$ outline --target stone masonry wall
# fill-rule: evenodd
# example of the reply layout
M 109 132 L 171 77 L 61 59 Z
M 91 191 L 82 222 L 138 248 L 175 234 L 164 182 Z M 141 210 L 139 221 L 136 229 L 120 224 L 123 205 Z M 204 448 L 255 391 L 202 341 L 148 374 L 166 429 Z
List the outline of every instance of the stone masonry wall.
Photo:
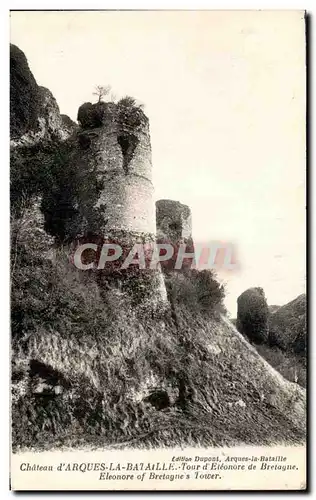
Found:
M 93 114 L 97 105 L 86 103 L 83 110 L 79 110 L 78 115 L 82 120 L 80 124 L 84 124 L 78 134 L 78 161 L 86 175 L 93 173 L 100 187 L 99 195 L 95 204 L 95 208 L 101 208 L 104 215 L 105 223 L 101 233 L 104 239 L 121 243 L 124 248 L 131 247 L 136 242 L 150 243 L 154 246 L 156 239 L 156 228 L 155 207 L 153 195 L 151 149 L 148 118 L 141 112 L 141 119 L 136 127 L 122 121 L 117 104 L 111 103 L 103 103 L 97 110 L 98 115 L 96 120 Z M 117 274 L 119 285 L 133 295 L 133 290 L 145 292 L 140 301 L 147 306 L 154 305 L 167 300 L 164 282 L 161 270 L 137 273 L 132 270 Z M 85 108 L 90 115 L 85 120 Z M 143 279 L 145 286 L 139 285 Z
M 98 181 L 103 185 L 97 206 L 104 204 L 108 229 L 147 233 L 155 236 L 155 208 L 153 198 L 151 151 L 148 120 L 144 119 L 141 125 L 134 129 L 123 124 L 118 121 L 116 104 L 109 103 L 101 126 L 82 130 L 78 136 L 80 155 L 80 161 L 84 163 L 88 173 L 91 167 L 97 174 Z

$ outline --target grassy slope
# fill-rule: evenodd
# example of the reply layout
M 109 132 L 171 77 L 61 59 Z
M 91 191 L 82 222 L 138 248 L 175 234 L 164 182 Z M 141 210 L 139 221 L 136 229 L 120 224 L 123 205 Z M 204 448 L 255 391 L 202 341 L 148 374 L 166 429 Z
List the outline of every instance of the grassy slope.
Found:
M 269 306 L 270 311 L 269 322 L 269 340 L 265 343 L 257 344 L 253 344 L 260 355 L 272 366 L 288 380 L 292 382 L 296 382 L 306 388 L 307 373 L 306 340 L 306 295 L 302 294 L 284 306 Z M 236 326 L 237 320 L 233 318 L 232 323 Z
M 276 346 L 271 346 L 262 344 L 255 346 L 259 354 L 284 377 L 289 381 L 298 383 L 301 387 L 306 387 L 307 377 L 307 361 L 305 357 L 281 349 Z
M 305 356 L 306 352 L 306 294 L 301 294 L 290 302 L 278 308 L 279 309 L 270 315 L 269 326 L 270 334 L 275 342 L 275 344 L 281 348 L 295 352 L 300 355 Z
M 79 307 L 81 298 L 91 303 L 94 311 L 104 323 L 102 331 L 96 321 L 97 334 L 89 335 L 77 331 L 76 318 L 67 316 L 68 326 L 59 332 L 49 327 L 37 328 L 23 345 L 18 342 L 15 346 L 13 374 L 18 374 L 13 387 L 13 443 L 26 447 L 74 446 L 95 445 L 168 446 L 191 445 L 214 446 L 247 444 L 297 443 L 303 441 L 305 436 L 305 390 L 283 379 L 245 340 L 225 317 L 208 320 L 187 310 L 177 309 L 177 328 L 167 314 L 166 318 L 140 318 L 128 308 L 126 299 L 111 295 L 114 302 L 106 304 L 93 284 L 83 286 L 72 274 L 73 293 Z M 61 393 L 53 396 L 36 395 L 34 387 L 39 383 L 37 374 L 30 377 L 29 362 L 32 358 L 56 370 Z M 156 388 L 167 391 L 170 396 L 170 405 L 160 411 L 144 400 Z M 69 288 L 70 279 L 64 269 L 57 269 L 59 287 L 65 279 Z

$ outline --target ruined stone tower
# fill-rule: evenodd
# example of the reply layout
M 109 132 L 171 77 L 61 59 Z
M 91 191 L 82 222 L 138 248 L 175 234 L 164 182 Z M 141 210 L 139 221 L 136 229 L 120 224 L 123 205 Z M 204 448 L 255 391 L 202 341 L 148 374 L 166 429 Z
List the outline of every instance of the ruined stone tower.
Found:
M 189 207 L 177 201 L 165 199 L 156 201 L 157 243 L 169 243 L 173 245 L 174 249 L 174 256 L 167 264 L 163 264 L 164 269 L 171 269 L 175 264 L 178 251 L 180 245 L 185 244 L 185 253 L 194 253 L 194 246 L 192 236 L 192 220 L 191 211 Z M 192 259 L 185 259 L 182 269 L 186 269 L 191 268 L 193 261 Z
M 155 206 L 153 196 L 151 146 L 148 119 L 140 108 L 123 104 L 107 103 L 100 103 L 96 104 L 86 103 L 79 108 L 78 119 L 82 127 L 78 136 L 79 160 L 86 175 L 93 173 L 99 186 L 98 196 L 93 200 L 94 209 L 103 215 L 100 229 L 103 236 L 130 248 L 135 243 L 148 243 L 154 245 L 156 241 L 156 221 Z M 160 271 L 155 272 L 151 271 L 148 276 L 151 286 L 146 285 L 151 299 L 156 295 L 155 301 L 167 299 L 162 275 Z M 86 200 L 87 204 L 92 200 Z M 134 279 L 139 278 L 135 274 Z
M 192 220 L 191 211 L 189 207 L 177 201 L 165 199 L 156 201 L 157 239 L 169 239 L 172 241 L 177 241 L 182 240 L 185 242 L 192 240 Z
M 96 169 L 98 178 L 103 185 L 97 204 L 99 206 L 106 205 L 107 231 L 119 230 L 132 233 L 155 235 L 155 211 L 153 197 L 151 150 L 148 119 L 141 110 L 125 110 L 113 103 L 99 103 L 100 112 L 97 105 L 90 105 L 87 112 L 87 103 L 79 109 L 78 116 L 83 128 L 79 136 L 79 143 L 82 156 L 92 169 Z M 127 115 L 133 112 L 137 115 L 131 118 Z M 101 117 L 92 113 L 101 113 Z

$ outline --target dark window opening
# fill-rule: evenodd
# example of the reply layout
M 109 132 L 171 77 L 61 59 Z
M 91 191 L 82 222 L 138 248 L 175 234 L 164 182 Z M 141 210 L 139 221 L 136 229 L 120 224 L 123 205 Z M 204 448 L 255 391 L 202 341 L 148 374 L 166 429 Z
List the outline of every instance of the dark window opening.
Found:
M 139 140 L 135 135 L 131 134 L 123 134 L 118 136 L 118 142 L 121 148 L 123 156 L 123 168 L 126 174 L 128 174 L 128 169 L 130 162 L 132 159 L 136 148 L 139 142 Z

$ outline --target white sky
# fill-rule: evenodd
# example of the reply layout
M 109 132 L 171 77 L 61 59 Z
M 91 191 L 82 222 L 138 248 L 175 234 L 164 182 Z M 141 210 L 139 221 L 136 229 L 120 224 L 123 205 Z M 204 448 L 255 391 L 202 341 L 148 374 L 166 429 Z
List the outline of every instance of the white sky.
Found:
M 193 216 L 193 236 L 196 241 L 225 240 L 236 244 L 241 267 L 239 272 L 218 273 L 227 283 L 227 308 L 235 316 L 237 296 L 250 286 L 263 286 L 270 304 L 283 304 L 305 291 L 305 29 L 302 11 L 284 11 L 94 12 L 29 12 L 11 12 L 11 41 L 24 51 L 38 84 L 48 87 L 56 98 L 61 111 L 75 120 L 78 108 L 83 102 L 93 100 L 92 92 L 96 84 L 110 84 L 118 98 L 128 93 L 143 102 L 150 121 L 153 152 L 153 170 L 156 199 L 167 198 L 178 200 L 189 205 Z

